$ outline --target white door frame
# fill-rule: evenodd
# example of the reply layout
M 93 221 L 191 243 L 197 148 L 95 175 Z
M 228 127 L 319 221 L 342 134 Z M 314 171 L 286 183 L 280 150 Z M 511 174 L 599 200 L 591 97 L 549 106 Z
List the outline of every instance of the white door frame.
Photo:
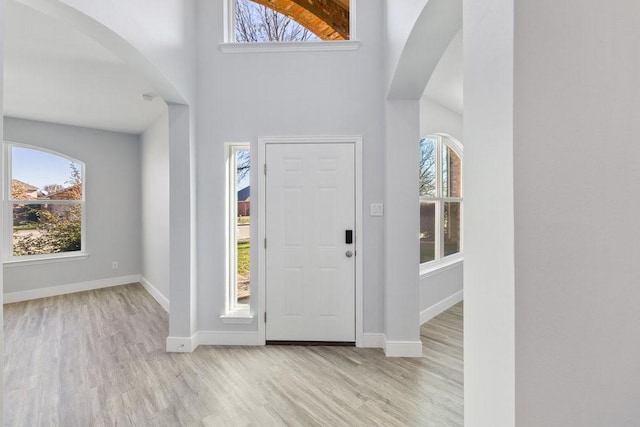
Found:
M 258 137 L 258 153 L 256 165 L 258 169 L 258 201 L 259 205 L 258 212 L 258 275 L 257 292 L 259 296 L 258 329 L 258 335 L 262 345 L 266 345 L 266 332 L 264 315 L 266 308 L 266 255 L 264 246 L 266 225 L 266 181 L 264 172 L 266 155 L 266 148 L 268 144 L 283 144 L 287 143 L 300 144 L 327 144 L 334 143 L 354 145 L 355 161 L 355 250 L 355 334 L 357 347 L 363 347 L 363 286 L 362 282 L 363 272 L 362 229 L 362 205 L 362 136 L 296 136 L 274 137 Z

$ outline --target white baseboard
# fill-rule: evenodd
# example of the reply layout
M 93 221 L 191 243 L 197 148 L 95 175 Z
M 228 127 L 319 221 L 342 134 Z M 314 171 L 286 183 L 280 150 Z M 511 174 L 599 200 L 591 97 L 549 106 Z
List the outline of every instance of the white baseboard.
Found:
M 139 278 L 139 280 L 142 285 L 153 298 L 164 308 L 166 312 L 169 312 L 170 302 L 169 304 L 169 299 L 165 296 L 154 286 L 144 277 L 141 275 Z
M 384 349 L 386 357 L 422 357 L 422 341 L 387 341 L 385 337 L 385 344 Z
M 361 347 L 366 348 L 384 348 L 385 338 L 383 333 L 363 333 L 362 338 L 362 343 Z
M 197 345 L 217 345 L 240 346 L 257 346 L 263 344 L 259 337 L 258 331 L 237 331 L 233 332 L 229 331 L 198 331 L 196 334 Z
M 4 293 L 4 304 L 36 299 L 85 291 L 122 285 L 132 283 L 136 283 L 140 280 L 140 275 L 124 276 L 70 284 L 17 292 Z
M 420 324 L 423 324 L 455 305 L 463 300 L 463 289 L 457 292 L 420 312 Z
M 263 344 L 257 331 L 238 331 L 234 332 L 224 331 L 199 331 L 190 337 L 168 337 L 166 341 L 166 352 L 177 352 L 186 353 L 193 352 L 199 345 L 214 345 L 237 346 L 258 346 Z
M 167 337 L 166 342 L 166 352 L 187 353 L 191 353 L 197 348 L 196 339 L 195 335 L 191 337 Z

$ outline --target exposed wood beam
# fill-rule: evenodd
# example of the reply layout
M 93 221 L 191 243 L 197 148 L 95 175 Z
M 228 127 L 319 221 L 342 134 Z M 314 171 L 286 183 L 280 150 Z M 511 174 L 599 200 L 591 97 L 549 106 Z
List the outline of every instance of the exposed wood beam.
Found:
M 323 40 L 349 40 L 349 9 L 343 6 L 340 1 L 336 0 L 252 0 L 256 3 L 269 7 L 301 24 Z

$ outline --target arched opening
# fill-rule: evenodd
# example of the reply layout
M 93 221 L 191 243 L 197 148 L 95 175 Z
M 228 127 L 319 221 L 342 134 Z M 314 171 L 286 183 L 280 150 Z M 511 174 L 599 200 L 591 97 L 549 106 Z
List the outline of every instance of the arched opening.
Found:
M 141 281 L 141 266 L 151 256 L 162 270 L 155 275 L 164 279 L 162 293 L 167 303 L 170 291 L 170 275 L 175 272 L 166 261 L 170 256 L 169 221 L 171 180 L 170 142 L 188 144 L 188 119 L 170 123 L 171 108 L 165 101 L 184 102 L 184 97 L 142 54 L 116 34 L 96 21 L 61 2 L 6 2 L 4 45 L 4 134 L 6 140 L 64 154 L 85 164 L 86 180 L 82 179 L 83 193 L 88 195 L 82 206 L 82 226 L 86 227 L 86 239 L 82 237 L 81 252 L 87 252 L 82 257 L 45 263 L 35 259 L 4 264 L 3 291 L 6 303 Z M 6 339 L 5 348 L 12 360 L 18 360 L 26 349 L 12 348 Z M 47 204 L 71 206 L 76 200 L 61 199 Z M 48 180 L 34 191 L 48 191 L 47 184 L 65 184 Z M 189 170 L 189 159 L 173 169 Z M 168 321 L 159 327 L 168 335 Z M 152 244 L 143 244 L 145 232 Z M 11 400 L 5 400 L 7 407 L 16 407 Z M 176 250 L 182 251 L 183 246 L 176 242 Z M 162 286 L 154 280 L 153 285 L 158 289 Z M 28 205 L 36 202 L 19 199 Z
M 429 320 L 462 300 L 462 256 L 451 259 L 443 256 L 438 262 L 426 263 L 421 268 L 420 251 L 419 142 L 421 136 L 445 133 L 462 140 L 462 111 L 457 112 L 458 107 L 443 105 L 452 92 L 447 86 L 448 71 L 440 72 L 439 67 L 447 68 L 447 51 L 462 27 L 462 2 L 431 0 L 424 3 L 419 13 L 400 6 L 390 12 L 388 24 L 399 31 L 407 18 L 417 18 L 413 27 L 405 32 L 403 41 L 389 39 L 390 63 L 386 110 L 387 119 L 386 150 L 386 202 L 385 223 L 387 251 L 386 268 L 386 302 L 390 308 L 386 312 L 385 334 L 399 336 L 408 341 L 421 334 L 420 324 Z M 392 190 L 397 188 L 410 189 L 406 195 Z M 400 308 L 405 315 L 402 323 L 395 320 L 400 314 Z M 461 60 L 453 69 L 461 76 Z M 445 253 L 445 245 L 434 241 L 432 245 L 441 244 L 439 252 Z M 398 280 L 403 283 L 402 289 L 395 284 Z M 403 299 L 394 297 L 404 291 Z M 447 95 L 438 99 L 436 92 Z M 425 97 L 425 90 L 428 86 L 431 90 Z M 459 386 L 462 393 L 462 382 Z
M 164 112 L 153 124 L 155 129 L 145 128 L 145 134 L 159 137 L 163 145 L 163 166 L 166 183 L 150 187 L 155 191 L 161 192 L 166 204 L 166 215 L 162 216 L 169 228 L 166 247 L 170 254 L 162 259 L 171 258 L 170 269 L 167 262 L 160 260 L 156 263 L 167 268 L 164 274 L 158 274 L 167 285 L 163 292 L 150 291 L 167 308 L 169 299 L 182 301 L 184 306 L 174 303 L 170 318 L 170 334 L 180 336 L 191 336 L 195 316 L 195 301 L 190 297 L 195 291 L 195 268 L 191 262 L 193 242 L 195 238 L 195 207 L 192 202 L 195 196 L 193 181 L 195 170 L 194 144 L 192 126 L 194 120 L 192 111 L 188 103 L 194 95 L 194 82 L 187 77 L 192 69 L 188 50 L 173 50 L 175 43 L 193 41 L 188 37 L 194 36 L 184 26 L 185 21 L 192 16 L 187 4 L 177 3 L 158 5 L 140 4 L 138 12 L 144 12 L 149 8 L 160 7 L 164 13 L 163 22 L 168 25 L 159 32 L 139 37 L 137 32 L 127 32 L 127 28 L 141 25 L 136 22 L 119 23 L 111 21 L 111 16 L 90 4 L 80 4 L 75 8 L 63 2 L 47 0 L 24 0 L 21 4 L 52 18 L 66 29 L 75 31 L 92 42 L 111 55 L 110 62 L 118 62 L 127 73 L 149 88 L 142 98 L 152 106 L 159 103 Z M 138 86 L 120 85 L 122 89 L 129 89 L 133 98 L 119 97 L 136 103 L 141 110 L 141 92 Z M 148 49 L 150 41 L 172 47 L 170 51 L 163 51 L 167 55 L 158 55 L 156 48 Z M 103 65 L 94 70 L 96 75 L 111 76 Z M 169 286 L 173 282 L 187 285 L 180 288 Z M 185 61 L 166 61 L 176 55 Z M 92 99 L 90 91 L 78 100 Z M 121 106 L 114 104 L 110 112 L 117 112 Z M 142 196 L 148 196 L 152 191 L 142 191 Z M 170 298 L 172 292 L 177 293 L 180 297 Z M 111 29 L 110 25 L 121 31 L 123 35 Z M 131 133 L 141 134 L 140 127 Z M 157 218 L 151 208 L 149 216 Z M 156 249 L 158 245 L 145 245 Z
M 499 419 L 504 424 L 512 423 L 514 414 L 515 330 L 514 279 L 514 234 L 513 79 L 513 4 L 502 4 L 495 7 L 482 3 L 465 2 L 464 51 L 472 54 L 465 57 L 465 122 L 464 127 L 466 188 L 464 286 L 464 320 L 465 414 L 472 414 L 477 419 L 492 422 Z M 434 74 L 434 68 L 454 36 L 462 27 L 462 4 L 456 11 L 434 10 L 448 6 L 441 2 L 429 0 L 403 46 L 396 67 L 392 66 L 388 95 L 390 99 L 414 100 L 418 98 Z M 422 106 L 441 107 L 440 103 L 423 97 L 420 102 Z M 495 391 L 490 399 L 480 398 L 488 387 Z M 433 108 L 440 110 L 443 118 L 451 117 L 451 109 Z M 403 147 L 403 161 L 408 162 L 412 153 Z M 444 131 L 441 127 L 421 134 Z M 412 239 L 407 233 L 405 245 Z M 455 27 L 445 25 L 458 21 Z M 395 135 L 386 135 L 396 142 Z M 399 250 L 400 245 L 390 251 Z

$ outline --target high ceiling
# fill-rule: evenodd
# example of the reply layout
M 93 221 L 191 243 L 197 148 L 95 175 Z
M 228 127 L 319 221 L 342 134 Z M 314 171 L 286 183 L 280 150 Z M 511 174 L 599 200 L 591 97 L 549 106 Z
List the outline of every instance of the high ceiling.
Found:
M 122 61 L 91 38 L 39 12 L 10 0 L 6 4 L 4 109 L 7 116 L 131 133 L 141 133 L 166 107 L 162 100 L 156 98 L 151 103 L 141 101 L 141 93 L 153 93 L 153 88 Z M 463 106 L 462 95 L 463 67 L 462 54 L 462 35 L 460 31 L 455 37 L 436 68 L 425 90 L 425 96 L 453 111 L 462 114 Z M 349 0 L 334 0 L 345 3 Z
M 462 31 L 459 31 L 453 39 L 439 61 L 428 83 L 423 96 L 424 96 L 457 113 L 463 116 L 463 42 Z
M 5 48 L 5 60 L 4 112 L 7 116 L 131 133 L 140 133 L 158 116 L 165 106 L 161 98 L 145 103 L 141 98 L 141 93 L 153 93 L 153 88 L 122 61 L 91 38 L 39 12 L 11 0 L 6 3 Z

